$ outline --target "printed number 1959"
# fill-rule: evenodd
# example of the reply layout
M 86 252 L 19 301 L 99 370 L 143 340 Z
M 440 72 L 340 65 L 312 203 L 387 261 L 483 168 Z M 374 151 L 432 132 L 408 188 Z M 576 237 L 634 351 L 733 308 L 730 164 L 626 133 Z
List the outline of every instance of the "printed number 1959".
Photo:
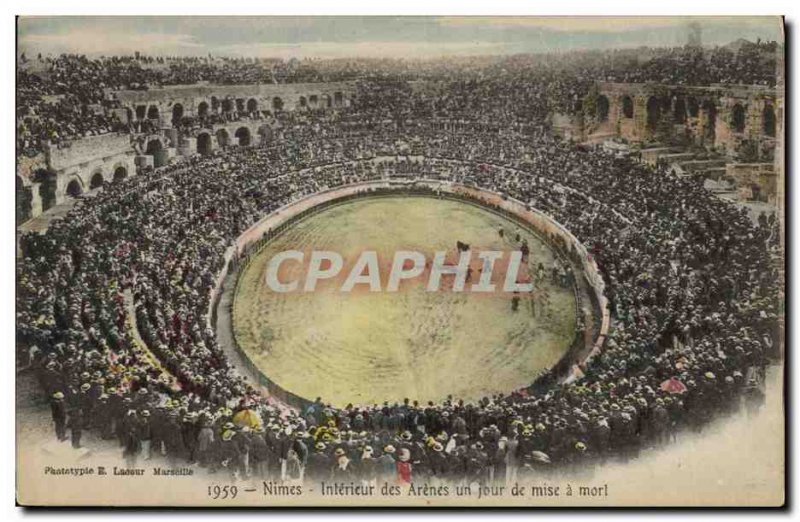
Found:
M 212 486 L 208 486 L 208 496 L 213 499 L 218 499 L 222 500 L 227 499 L 233 499 L 237 498 L 238 490 L 237 486 L 231 486 L 227 485 L 223 486 L 216 485 Z

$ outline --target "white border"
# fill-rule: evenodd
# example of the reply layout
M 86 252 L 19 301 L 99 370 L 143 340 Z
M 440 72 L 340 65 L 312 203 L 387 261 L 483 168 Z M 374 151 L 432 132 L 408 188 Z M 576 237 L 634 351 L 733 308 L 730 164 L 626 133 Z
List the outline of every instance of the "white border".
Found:
M 302 3 L 241 0 L 234 2 L 170 2 L 147 0 L 126 3 L 89 0 L 79 2 L 20 0 L 8 0 L 3 3 L 2 33 L 3 51 L 0 55 L 4 81 L 0 85 L 4 102 L 0 107 L 0 145 L 7 168 L 11 171 L 15 159 L 14 144 L 14 85 L 12 81 L 15 51 L 15 26 L 12 17 L 17 14 L 38 15 L 138 14 L 183 15 L 227 15 L 236 14 L 293 15 L 348 14 L 359 15 L 627 15 L 787 15 L 788 24 L 795 25 L 799 17 L 798 1 L 764 0 L 753 2 L 671 0 L 667 2 L 627 2 L 623 0 L 609 0 L 586 2 L 563 0 L 556 2 L 525 2 L 509 0 L 478 1 L 470 0 L 405 0 L 401 2 L 366 2 L 355 0 L 308 0 Z M 14 299 L 12 281 L 14 274 L 14 195 L 11 172 L 7 172 L 0 198 L 1 243 L 7 246 L 6 254 L 0 258 L 0 276 L 7 285 L 0 301 L 0 332 L 3 341 L 3 392 L 5 421 L 0 446 L 4 471 L 0 485 L 0 505 L 4 519 L 17 520 L 27 513 L 15 507 L 14 422 L 14 325 L 13 321 Z M 274 520 L 291 518 L 298 519 L 374 517 L 374 513 L 361 512 L 353 513 L 282 513 L 266 512 L 249 514 Z M 470 513 L 437 512 L 431 513 L 408 512 L 404 513 L 380 513 L 380 517 L 395 518 L 410 516 L 422 521 L 470 516 Z M 586 513 L 531 512 L 501 515 L 522 519 L 555 517 L 578 520 Z M 82 513 L 73 511 L 32 513 L 36 517 L 91 518 L 115 516 L 113 512 Z M 185 511 L 172 515 L 187 519 L 230 517 L 230 512 L 201 513 Z M 800 242 L 800 229 L 796 210 L 790 225 L 792 243 Z M 796 474 L 799 459 L 793 451 L 794 491 L 788 492 L 794 503 L 798 503 Z M 796 67 L 795 32 L 791 31 L 789 71 Z M 796 378 L 800 358 L 794 351 L 794 345 L 786 348 L 793 353 L 791 375 Z M 736 518 L 761 518 L 769 513 L 748 512 L 735 514 Z M 728 520 L 732 513 L 707 513 L 709 520 Z M 798 139 L 795 131 L 786 145 L 786 150 L 798 150 Z M 800 311 L 787 304 L 791 312 L 790 323 L 799 324 Z M 792 405 L 798 404 L 798 386 L 794 383 Z M 625 516 L 650 517 L 657 513 L 630 513 Z M 487 517 L 496 516 L 487 512 L 472 512 L 472 516 Z M 794 131 L 796 119 L 789 113 L 787 122 Z M 786 78 L 794 96 L 797 92 L 792 78 Z M 797 415 L 793 415 L 792 433 L 797 434 Z M 785 168 L 792 176 L 794 162 Z M 146 512 L 151 516 L 164 517 L 162 513 Z M 614 513 L 602 512 L 600 516 L 619 516 Z M 794 107 L 795 96 L 788 107 Z M 672 512 L 668 517 L 681 516 Z M 796 290 L 796 278 L 791 290 Z

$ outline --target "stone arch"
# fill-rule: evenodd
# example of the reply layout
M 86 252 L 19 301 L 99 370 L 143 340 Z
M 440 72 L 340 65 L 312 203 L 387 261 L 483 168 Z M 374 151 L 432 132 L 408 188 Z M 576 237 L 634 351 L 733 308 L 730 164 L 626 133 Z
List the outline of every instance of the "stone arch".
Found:
M 237 144 L 240 146 L 249 146 L 251 143 L 251 134 L 249 128 L 245 127 L 239 127 L 235 132 L 235 138 L 237 138 Z
M 23 223 L 31 218 L 33 193 L 30 185 L 26 184 L 24 179 L 21 176 L 17 175 L 15 181 L 16 221 L 17 225 Z
M 236 98 L 235 101 L 236 111 L 241 114 L 245 112 L 245 100 L 242 98 Z
M 283 105 L 284 107 L 283 101 L 281 98 L 276 96 L 272 100 L 272 107 L 274 111 L 279 111 L 283 110 Z
M 633 100 L 629 95 L 623 96 L 621 101 L 622 105 L 622 113 L 623 117 L 629 119 L 634 117 L 634 104 Z
M 328 108 L 332 107 L 332 99 L 330 95 L 328 94 L 324 94 L 322 98 L 323 100 L 323 106 L 324 108 Z
M 205 119 L 208 115 L 209 109 L 209 105 L 206 101 L 202 101 L 198 106 L 198 111 L 197 109 L 198 117 L 201 119 Z
M 246 107 L 247 112 L 252 114 L 257 112 L 258 110 L 258 103 L 256 99 L 252 98 L 251 98 L 247 100 Z
M 646 106 L 646 117 L 647 127 L 654 131 L 657 126 L 661 116 L 661 103 L 656 96 L 651 96 L 647 99 Z
M 762 112 L 763 116 L 763 121 L 762 128 L 764 134 L 769 137 L 776 137 L 776 115 L 774 107 L 771 103 L 766 103 Z
M 222 100 L 221 105 L 221 109 L 223 113 L 231 112 L 233 109 L 234 105 L 233 101 L 229 98 L 226 98 Z
M 305 96 L 300 96 L 299 99 L 299 107 L 302 108 L 306 108 L 308 104 L 307 100 Z
M 737 103 L 731 108 L 731 127 L 734 132 L 739 133 L 744 132 L 746 123 L 746 115 L 744 107 L 741 104 Z
M 113 182 L 119 182 L 123 180 L 127 177 L 128 171 L 127 173 L 127 168 L 123 165 L 119 165 L 114 169 L 113 176 Z
M 676 123 L 685 123 L 686 119 L 686 103 L 683 97 L 675 97 L 673 108 L 673 121 Z
M 697 118 L 699 115 L 700 106 L 698 100 L 693 96 L 687 97 L 687 108 L 689 117 Z
M 166 163 L 166 153 L 160 139 L 156 138 L 153 138 L 148 141 L 146 145 L 145 154 L 152 155 L 155 168 L 162 166 Z
M 602 122 L 608 120 L 609 110 L 609 101 L 606 96 L 601 94 L 597 97 L 596 102 L 596 117 L 598 121 Z
M 179 123 L 184 113 L 184 109 L 182 103 L 175 103 L 172 107 L 172 120 L 173 125 Z
M 74 176 L 68 183 L 66 187 L 65 192 L 68 196 L 75 198 L 79 196 L 83 193 L 84 189 L 82 180 L 78 176 Z
M 340 91 L 336 91 L 334 94 L 334 106 L 339 107 L 343 106 L 343 93 Z
M 203 132 L 197 135 L 197 152 L 202 155 L 207 155 L 211 153 L 212 147 L 212 141 L 211 136 L 209 132 Z
M 214 112 L 218 112 L 220 106 L 220 102 L 216 96 L 212 96 L 211 99 L 211 110 Z
M 90 180 L 90 184 L 89 188 L 92 190 L 102 187 L 105 180 L 103 176 L 102 171 L 98 170 L 92 174 Z
M 135 107 L 135 109 L 136 119 L 141 120 L 145 119 L 145 118 L 147 114 L 147 106 L 145 105 L 139 105 Z
M 311 107 L 311 108 L 315 108 L 318 106 L 319 100 L 318 96 L 316 95 L 310 95 L 308 100 Z
M 147 113 L 147 119 L 152 119 L 150 120 L 159 119 L 160 116 L 158 107 L 156 105 L 152 105 L 148 108 Z
M 224 128 L 218 130 L 216 134 L 218 146 L 222 148 L 227 147 L 230 143 L 230 136 L 228 131 Z

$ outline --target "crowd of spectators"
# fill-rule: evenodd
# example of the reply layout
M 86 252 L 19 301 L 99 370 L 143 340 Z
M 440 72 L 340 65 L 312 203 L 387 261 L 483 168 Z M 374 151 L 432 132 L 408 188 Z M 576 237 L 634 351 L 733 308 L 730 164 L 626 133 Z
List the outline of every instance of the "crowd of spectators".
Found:
M 119 442 L 130 465 L 162 454 L 174 465 L 191 462 L 234 478 L 391 480 L 482 483 L 548 475 L 553 468 L 583 468 L 611 457 L 628 459 L 644 448 L 674 440 L 683 429 L 699 430 L 715 415 L 761 404 L 766 366 L 782 341 L 782 289 L 773 256 L 779 249 L 774 218 L 752 223 L 745 211 L 706 192 L 700 179 L 678 176 L 596 150 L 579 147 L 552 134 L 545 123 L 553 89 L 567 88 L 554 76 L 544 74 L 525 85 L 468 77 L 424 90 L 392 77 L 361 83 L 353 105 L 333 111 L 278 113 L 269 142 L 217 150 L 107 185 L 94 197 L 81 200 L 65 219 L 53 222 L 46 232 L 20 238 L 24 258 L 17 266 L 17 332 L 20 359 L 36 374 L 51 403 L 57 437 L 79 446 L 85 429 Z M 545 375 L 532 387 L 467 403 L 454 397 L 425 405 L 410 399 L 335 408 L 319 399 L 302 411 L 291 410 L 265 396 L 233 368 L 209 323 L 209 302 L 226 251 L 236 237 L 266 214 L 298 198 L 334 186 L 394 176 L 408 178 L 423 177 L 478 186 L 520 200 L 543 211 L 570 230 L 587 248 L 602 271 L 614 325 L 601 353 L 582 364 L 568 384 L 554 374 Z
M 669 84 L 707 85 L 717 83 L 773 86 L 776 82 L 776 61 L 779 48 L 776 42 L 744 42 L 734 51 L 731 47 L 700 48 L 690 47 L 584 52 L 561 55 L 526 55 L 454 62 L 437 60 L 418 62 L 398 60 L 291 60 L 212 57 L 154 57 L 143 55 L 90 58 L 84 55 L 20 57 L 17 74 L 17 153 L 35 156 L 48 144 L 58 146 L 71 139 L 111 132 L 139 132 L 134 126 L 115 117 L 111 109 L 118 107 L 112 92 L 123 89 L 145 89 L 202 82 L 217 84 L 285 83 L 360 80 L 408 85 L 407 80 L 440 81 L 440 89 L 449 95 L 436 97 L 439 106 L 427 107 L 434 113 L 454 106 L 488 118 L 496 116 L 485 108 L 495 108 L 502 99 L 508 104 L 524 102 L 525 106 L 572 112 L 595 81 L 650 82 Z M 540 102 L 550 100 L 550 108 Z M 486 103 L 486 97 L 494 97 L 491 103 Z M 417 101 L 423 104 L 430 96 Z

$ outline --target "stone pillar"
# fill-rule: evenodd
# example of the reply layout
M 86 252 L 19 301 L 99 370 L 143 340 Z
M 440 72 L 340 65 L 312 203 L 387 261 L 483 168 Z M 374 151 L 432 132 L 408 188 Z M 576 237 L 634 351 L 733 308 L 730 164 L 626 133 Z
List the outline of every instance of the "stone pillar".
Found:
M 163 130 L 164 135 L 169 141 L 171 146 L 176 147 L 179 143 L 178 134 L 178 130 L 174 128 L 168 128 Z
M 178 152 L 181 156 L 188 156 L 197 153 L 197 142 L 196 138 L 192 137 L 186 137 L 181 139 L 180 146 Z
M 647 126 L 647 96 L 637 95 L 632 97 L 634 106 L 633 117 L 634 121 L 633 130 L 633 138 L 640 141 L 644 140 L 648 133 Z
M 41 185 L 40 183 L 33 183 L 30 185 L 31 191 L 31 204 L 30 217 L 32 218 L 41 215 L 43 211 L 42 206 L 42 202 L 41 195 L 40 191 Z
M 761 99 L 759 100 L 750 100 L 746 109 L 746 124 L 745 131 L 746 135 L 752 139 L 759 140 L 764 137 L 764 125 L 763 112 L 767 100 Z
M 715 147 L 715 140 L 709 140 L 708 132 L 707 129 L 709 125 L 709 112 L 705 105 L 700 104 L 698 116 L 700 129 L 701 141 L 703 146 L 712 148 Z M 715 121 L 714 136 L 716 139 L 717 132 L 717 128 L 719 125 L 719 121 L 721 116 L 719 111 L 717 111 Z
M 135 158 L 135 165 L 141 168 L 154 167 L 154 157 L 151 155 L 137 155 Z
M 715 140 L 714 145 L 722 148 L 725 154 L 731 154 L 735 148 L 736 137 L 734 134 L 734 129 L 732 123 L 732 108 L 736 100 L 726 100 L 722 99 L 717 114 L 715 132 Z
M 61 204 L 65 202 L 67 197 L 66 195 L 67 177 L 68 177 L 64 172 L 59 172 L 56 176 L 54 206 Z
M 608 101 L 608 120 L 618 134 L 618 124 L 621 117 L 621 103 L 620 98 L 610 93 L 601 92 L 600 95 L 605 96 Z

